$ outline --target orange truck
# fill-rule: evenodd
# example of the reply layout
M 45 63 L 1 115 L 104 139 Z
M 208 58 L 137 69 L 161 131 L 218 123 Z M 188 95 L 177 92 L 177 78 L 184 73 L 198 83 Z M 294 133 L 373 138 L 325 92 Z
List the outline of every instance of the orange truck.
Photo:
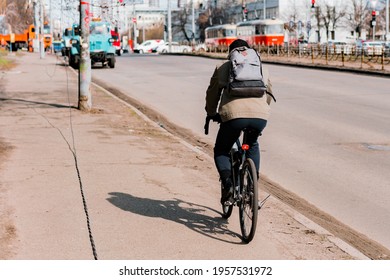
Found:
M 36 33 L 34 25 L 30 25 L 22 34 L 13 34 L 15 33 L 7 34 L 0 34 L 0 38 L 1 46 L 5 46 L 13 51 L 17 51 L 18 49 L 27 48 L 29 52 L 33 52 L 33 40 L 35 39 Z M 45 51 L 50 50 L 53 42 L 52 38 L 52 34 L 50 32 L 50 26 L 45 21 L 43 32 L 43 42 Z
M 51 49 L 53 42 L 53 37 L 51 33 L 50 26 L 49 24 L 48 26 L 48 22 L 46 22 L 44 23 L 43 32 L 44 32 L 43 36 L 44 50 L 47 51 Z
M 33 39 L 35 39 L 35 29 L 34 25 L 30 25 L 22 34 L 13 34 L 15 33 L 7 34 L 0 34 L 0 41 L 2 46 L 6 46 L 12 50 L 13 51 L 17 51 L 18 49 L 27 48 L 31 53 L 33 50 Z

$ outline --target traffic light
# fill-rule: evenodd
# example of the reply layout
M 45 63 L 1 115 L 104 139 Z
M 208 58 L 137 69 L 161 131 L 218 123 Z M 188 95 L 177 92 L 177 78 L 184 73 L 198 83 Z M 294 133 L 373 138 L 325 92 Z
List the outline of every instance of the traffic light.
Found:
M 248 9 L 247 9 L 245 4 L 243 4 L 242 7 L 242 9 L 244 21 L 247 19 Z
M 312 6 L 312 8 L 315 8 L 315 0 L 311 0 Z
M 373 22 L 376 21 L 376 11 L 372 11 L 372 20 Z

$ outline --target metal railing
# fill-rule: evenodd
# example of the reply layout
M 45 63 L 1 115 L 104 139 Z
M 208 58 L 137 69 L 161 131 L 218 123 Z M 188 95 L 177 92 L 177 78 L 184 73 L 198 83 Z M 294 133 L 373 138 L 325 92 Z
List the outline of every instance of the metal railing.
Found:
M 312 44 L 302 44 L 298 45 L 274 46 L 255 45 L 251 47 L 255 48 L 264 60 L 276 60 L 293 61 L 297 62 L 301 61 L 306 63 L 332 65 L 336 64 L 341 67 L 348 66 L 362 68 L 373 68 L 384 71 L 390 68 L 390 49 L 381 46 L 371 49 L 366 49 L 357 47 L 354 45 L 338 45 L 330 47 L 328 45 Z M 209 46 L 208 52 L 216 54 L 227 54 L 228 50 L 228 45 L 224 46 Z

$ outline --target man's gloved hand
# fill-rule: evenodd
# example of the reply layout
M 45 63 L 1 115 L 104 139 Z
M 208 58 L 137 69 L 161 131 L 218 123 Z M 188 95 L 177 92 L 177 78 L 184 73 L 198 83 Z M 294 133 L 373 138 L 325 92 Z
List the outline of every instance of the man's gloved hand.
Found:
M 221 123 L 222 121 L 220 114 L 216 113 L 218 114 L 213 115 L 215 116 L 210 116 L 210 117 L 214 122 Z

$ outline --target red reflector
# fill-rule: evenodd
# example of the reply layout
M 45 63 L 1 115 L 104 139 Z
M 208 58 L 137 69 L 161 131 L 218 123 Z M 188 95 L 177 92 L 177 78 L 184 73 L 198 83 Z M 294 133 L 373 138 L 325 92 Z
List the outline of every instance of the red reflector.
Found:
M 242 147 L 242 149 L 246 151 L 249 150 L 249 145 L 247 144 L 243 144 Z

